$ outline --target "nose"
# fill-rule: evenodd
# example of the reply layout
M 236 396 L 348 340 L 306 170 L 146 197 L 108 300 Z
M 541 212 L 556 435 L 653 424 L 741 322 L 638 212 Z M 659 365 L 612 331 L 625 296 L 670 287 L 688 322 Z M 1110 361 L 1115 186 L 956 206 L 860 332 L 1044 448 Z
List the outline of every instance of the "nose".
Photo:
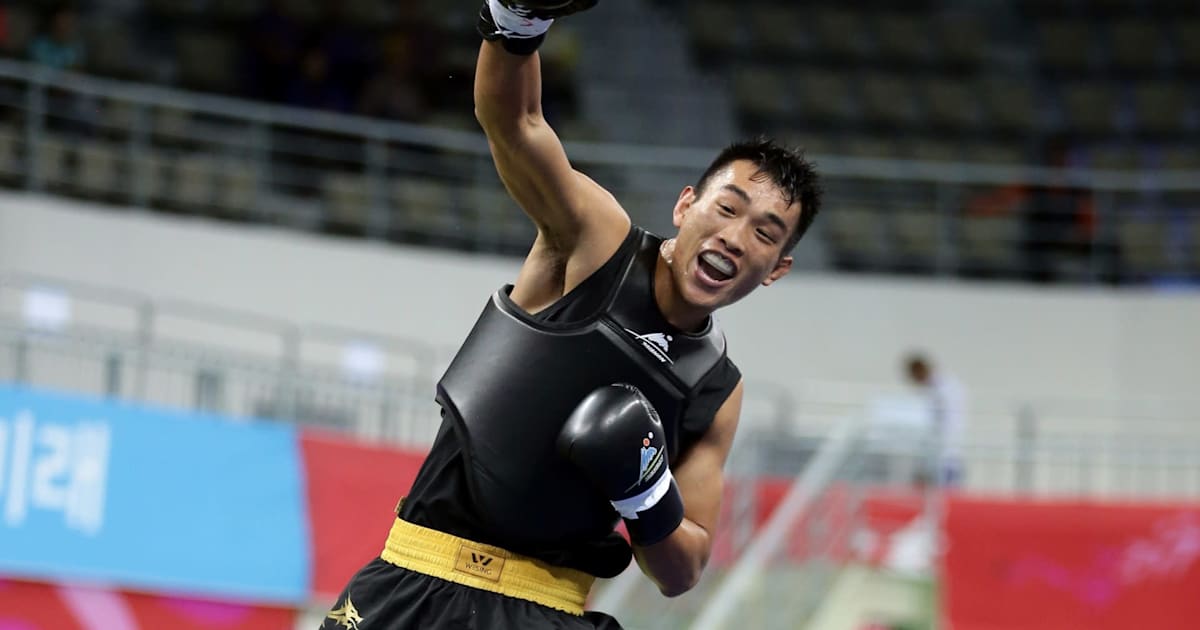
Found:
M 732 254 L 740 256 L 743 252 L 741 244 L 741 230 L 736 226 L 730 226 L 717 235 L 721 245 Z

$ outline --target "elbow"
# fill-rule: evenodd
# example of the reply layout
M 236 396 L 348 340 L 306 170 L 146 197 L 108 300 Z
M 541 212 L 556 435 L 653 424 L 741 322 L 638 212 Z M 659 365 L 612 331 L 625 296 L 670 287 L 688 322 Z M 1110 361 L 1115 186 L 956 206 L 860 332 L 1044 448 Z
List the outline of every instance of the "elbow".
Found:
M 668 580 L 662 580 L 659 584 L 659 588 L 662 595 L 668 598 L 673 598 L 685 594 L 696 586 L 700 579 L 702 572 L 699 567 L 685 572 L 682 571 Z

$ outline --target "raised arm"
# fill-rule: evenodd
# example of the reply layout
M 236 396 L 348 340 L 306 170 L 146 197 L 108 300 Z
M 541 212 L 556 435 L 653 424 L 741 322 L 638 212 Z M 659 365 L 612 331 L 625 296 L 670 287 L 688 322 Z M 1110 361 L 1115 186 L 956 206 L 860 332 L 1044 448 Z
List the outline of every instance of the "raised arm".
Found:
M 572 12 L 595 3 L 517 2 L 510 0 L 491 0 L 484 5 L 479 28 L 486 40 L 481 46 L 474 83 L 475 114 L 487 137 L 496 168 L 507 190 L 538 227 L 538 246 L 552 251 L 559 258 L 599 258 L 596 268 L 619 246 L 629 228 L 629 217 L 610 193 L 572 167 L 559 139 L 542 114 L 540 57 L 535 49 L 544 35 L 533 34 L 550 26 L 548 21 L 528 15 L 563 15 L 546 12 L 545 5 L 559 5 L 559 11 Z

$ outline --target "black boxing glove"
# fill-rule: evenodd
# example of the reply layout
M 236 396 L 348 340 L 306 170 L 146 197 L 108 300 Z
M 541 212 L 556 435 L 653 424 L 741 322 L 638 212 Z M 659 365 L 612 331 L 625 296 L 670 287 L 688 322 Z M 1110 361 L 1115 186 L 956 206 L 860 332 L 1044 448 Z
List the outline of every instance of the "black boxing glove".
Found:
M 544 41 L 545 34 L 555 19 L 591 8 L 597 4 L 598 0 L 485 0 L 480 12 L 477 29 L 481 36 L 488 41 L 499 41 L 508 52 L 520 55 L 531 55 Z
M 572 413 L 559 434 L 557 444 L 560 454 L 580 469 L 604 494 L 624 519 L 632 542 L 640 546 L 651 545 L 667 537 L 680 525 L 684 516 L 683 501 L 668 465 L 665 434 L 657 412 L 637 388 L 623 383 L 599 388 L 584 398 Z

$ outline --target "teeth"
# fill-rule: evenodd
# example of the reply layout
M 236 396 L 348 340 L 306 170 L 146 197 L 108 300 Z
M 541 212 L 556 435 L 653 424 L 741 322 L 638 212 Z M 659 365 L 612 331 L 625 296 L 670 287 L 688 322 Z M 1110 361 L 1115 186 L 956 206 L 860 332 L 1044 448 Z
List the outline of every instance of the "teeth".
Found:
M 725 274 L 732 276 L 735 271 L 735 266 L 729 259 L 715 252 L 705 252 L 702 256 L 703 260 Z

